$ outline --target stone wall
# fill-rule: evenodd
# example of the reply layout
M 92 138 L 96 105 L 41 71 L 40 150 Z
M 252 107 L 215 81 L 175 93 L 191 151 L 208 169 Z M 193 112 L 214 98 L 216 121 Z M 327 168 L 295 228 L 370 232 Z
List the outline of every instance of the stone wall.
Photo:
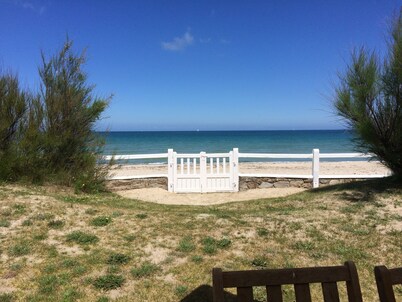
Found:
M 266 188 L 279 188 L 294 187 L 307 188 L 311 188 L 311 179 L 300 179 L 278 178 L 254 177 L 240 177 L 239 181 L 239 185 L 240 191 L 244 191 L 249 189 Z
M 289 187 L 308 188 L 306 189 L 312 188 L 312 179 L 307 179 L 285 178 L 277 178 L 255 177 L 240 177 L 239 182 L 240 191 L 244 191 L 249 189 L 268 188 L 284 188 Z M 320 179 L 320 187 L 355 181 L 362 179 Z

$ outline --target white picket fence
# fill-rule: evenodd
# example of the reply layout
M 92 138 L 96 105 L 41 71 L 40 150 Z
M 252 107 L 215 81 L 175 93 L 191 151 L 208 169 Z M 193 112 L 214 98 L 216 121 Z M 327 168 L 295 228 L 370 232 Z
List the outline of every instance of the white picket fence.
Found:
M 117 180 L 147 178 L 164 177 L 168 177 L 168 192 L 182 193 L 197 192 L 203 193 L 208 192 L 235 192 L 239 191 L 239 177 L 293 178 L 304 179 L 312 179 L 313 188 L 319 188 L 320 179 L 358 179 L 379 178 L 389 176 L 386 174 L 382 175 L 376 174 L 368 174 L 326 175 L 320 174 L 320 159 L 336 159 L 343 158 L 347 159 L 366 158 L 372 158 L 374 155 L 358 153 L 320 153 L 319 149 L 313 149 L 312 153 L 302 154 L 249 153 L 239 153 L 238 147 L 227 153 L 208 153 L 204 152 L 187 154 L 181 154 L 176 152 L 172 149 L 168 149 L 168 153 L 150 154 L 126 155 L 104 156 L 104 160 L 109 160 L 113 159 L 117 161 L 126 160 L 161 159 L 166 159 L 168 163 L 168 169 L 167 174 L 130 175 L 122 176 L 113 176 L 108 179 L 113 180 Z M 268 159 L 275 159 L 279 160 L 294 159 L 311 160 L 312 164 L 311 169 L 311 174 L 282 174 L 260 173 L 242 173 L 239 170 L 239 158 Z

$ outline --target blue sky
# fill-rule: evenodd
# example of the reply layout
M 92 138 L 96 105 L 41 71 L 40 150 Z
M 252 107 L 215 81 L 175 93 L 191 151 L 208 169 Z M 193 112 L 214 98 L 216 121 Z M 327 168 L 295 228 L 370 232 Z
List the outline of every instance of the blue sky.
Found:
M 59 50 L 67 35 L 74 41 L 76 50 L 87 48 L 88 62 L 85 68 L 89 75 L 89 81 L 97 85 L 95 92 L 100 96 L 107 96 L 112 93 L 114 98 L 97 129 L 126 130 L 221 130 L 242 129 L 246 130 L 301 129 L 337 129 L 345 127 L 333 113 L 330 104 L 330 97 L 337 80 L 336 73 L 344 68 L 354 47 L 366 46 L 383 54 L 385 50 L 386 34 L 391 18 L 398 12 L 402 0 L 330 1 L 315 0 L 217 1 L 69 1 L 43 0 L 0 0 L 0 67 L 18 72 L 24 86 L 36 89 L 40 83 L 37 72 L 40 61 L 40 50 L 50 55 Z

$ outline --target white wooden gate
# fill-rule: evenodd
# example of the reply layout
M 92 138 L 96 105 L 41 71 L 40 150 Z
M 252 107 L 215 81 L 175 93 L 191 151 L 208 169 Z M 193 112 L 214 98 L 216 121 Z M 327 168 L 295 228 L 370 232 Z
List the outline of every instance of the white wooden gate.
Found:
M 239 190 L 238 161 L 238 149 L 236 148 L 228 153 L 216 153 L 210 154 L 203 152 L 196 154 L 179 154 L 170 149 L 168 151 L 168 189 L 170 192 L 185 193 L 196 192 L 200 193 L 215 192 L 236 192 Z

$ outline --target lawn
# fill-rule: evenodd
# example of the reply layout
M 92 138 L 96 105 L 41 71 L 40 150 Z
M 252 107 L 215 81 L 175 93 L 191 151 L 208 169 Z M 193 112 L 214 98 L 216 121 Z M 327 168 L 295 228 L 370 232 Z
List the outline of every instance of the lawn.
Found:
M 111 193 L 92 195 L 77 195 L 64 188 L 0 185 L 0 301 L 210 301 L 211 269 L 218 266 L 226 270 L 313 266 L 342 264 L 346 260 L 353 260 L 357 264 L 364 301 L 378 301 L 373 272 L 374 265 L 384 264 L 390 267 L 402 266 L 402 186 L 387 180 L 377 180 L 329 187 L 305 192 L 284 198 L 264 199 L 213 206 L 167 206 L 126 199 Z M 284 287 L 286 301 L 293 301 L 293 294 L 290 288 Z M 256 287 L 256 299 L 264 300 L 263 290 Z M 319 286 L 312 286 L 313 298 L 320 295 Z M 402 288 L 395 289 L 400 300 L 402 298 Z

